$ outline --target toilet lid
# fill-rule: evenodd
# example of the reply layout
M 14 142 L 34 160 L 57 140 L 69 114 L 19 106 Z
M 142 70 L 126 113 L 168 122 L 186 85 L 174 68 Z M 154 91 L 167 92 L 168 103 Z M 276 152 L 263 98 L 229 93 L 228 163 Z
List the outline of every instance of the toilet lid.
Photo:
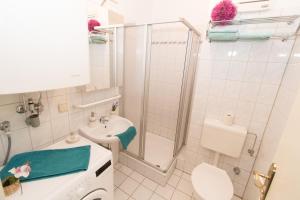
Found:
M 206 200 L 230 200 L 233 196 L 233 186 L 231 181 L 228 175 L 225 171 L 214 166 L 210 165 L 206 163 L 202 163 L 195 168 L 194 169 L 191 176 L 192 182 L 194 189 L 200 197 Z

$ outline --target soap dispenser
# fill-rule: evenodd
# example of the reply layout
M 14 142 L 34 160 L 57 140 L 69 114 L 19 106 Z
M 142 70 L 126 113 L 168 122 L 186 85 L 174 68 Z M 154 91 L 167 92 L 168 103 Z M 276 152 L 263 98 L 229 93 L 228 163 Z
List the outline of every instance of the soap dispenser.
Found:
M 96 126 L 97 125 L 96 121 L 98 121 L 96 119 L 95 112 L 91 112 L 91 114 L 89 118 L 88 126 L 92 128 Z

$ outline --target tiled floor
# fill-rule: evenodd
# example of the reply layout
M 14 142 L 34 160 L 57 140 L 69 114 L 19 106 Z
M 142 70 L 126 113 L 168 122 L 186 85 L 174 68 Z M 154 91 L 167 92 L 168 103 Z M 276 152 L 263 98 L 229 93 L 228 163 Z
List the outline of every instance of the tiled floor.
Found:
M 166 185 L 162 186 L 154 182 L 133 170 L 119 163 L 115 166 L 114 177 L 114 182 L 115 186 L 114 193 L 114 200 L 194 200 L 193 193 L 193 189 L 191 184 L 190 175 L 181 171 L 176 169 Z M 233 200 L 241 200 L 238 198 L 234 197 Z

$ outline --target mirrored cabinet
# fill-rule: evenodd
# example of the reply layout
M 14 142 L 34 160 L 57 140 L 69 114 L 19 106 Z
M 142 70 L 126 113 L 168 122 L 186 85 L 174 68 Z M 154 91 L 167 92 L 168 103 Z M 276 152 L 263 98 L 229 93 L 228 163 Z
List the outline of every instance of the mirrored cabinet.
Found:
M 0 39 L 0 94 L 24 93 L 29 92 L 55 89 L 83 85 L 88 84 L 90 80 L 88 31 L 87 28 L 87 2 L 84 0 L 65 0 L 37 1 L 29 0 L 27 1 L 1 1 L 0 6 L 0 22 L 1 26 Z

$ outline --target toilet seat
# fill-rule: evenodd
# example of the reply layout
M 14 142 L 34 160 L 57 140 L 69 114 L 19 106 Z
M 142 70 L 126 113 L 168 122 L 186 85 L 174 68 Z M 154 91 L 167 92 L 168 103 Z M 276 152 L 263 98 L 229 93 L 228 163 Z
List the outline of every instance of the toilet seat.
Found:
M 230 200 L 233 196 L 233 186 L 231 181 L 228 175 L 225 171 L 214 166 L 206 163 L 202 163 L 195 168 L 194 169 L 191 176 L 192 182 L 194 189 L 198 195 L 202 198 L 206 200 Z

